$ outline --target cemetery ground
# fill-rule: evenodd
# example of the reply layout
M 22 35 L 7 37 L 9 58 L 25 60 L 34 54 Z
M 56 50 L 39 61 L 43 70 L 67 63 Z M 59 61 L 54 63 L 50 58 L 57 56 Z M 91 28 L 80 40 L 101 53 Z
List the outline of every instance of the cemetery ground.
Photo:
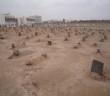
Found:
M 75 24 L 69 23 L 67 24 L 46 24 L 30 27 L 12 28 L 8 28 L 0 29 L 0 96 L 110 96 L 110 23 L 93 23 L 91 24 L 87 23 L 83 23 Z M 102 75 L 100 75 L 94 72 L 91 72 L 92 63 L 94 59 L 104 63 Z

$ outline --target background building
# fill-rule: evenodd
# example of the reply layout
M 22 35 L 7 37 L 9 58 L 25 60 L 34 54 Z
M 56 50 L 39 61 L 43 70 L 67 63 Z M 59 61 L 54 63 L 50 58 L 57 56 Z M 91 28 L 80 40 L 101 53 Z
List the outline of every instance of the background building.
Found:
M 27 17 L 23 17 L 19 18 L 18 22 L 19 26 L 22 25 L 20 26 L 28 25 L 26 26 L 31 26 L 37 24 L 42 23 L 42 19 L 41 16 L 31 16 Z
M 5 14 L 0 14 L 0 27 L 14 27 L 18 26 L 18 18 L 14 16 L 9 13 Z
M 25 17 L 21 17 L 19 18 L 14 16 L 9 13 L 5 14 L 0 14 L 0 28 L 3 27 L 14 27 L 27 25 L 28 26 L 32 26 L 33 25 L 42 23 L 42 19 L 41 16 L 33 16 Z

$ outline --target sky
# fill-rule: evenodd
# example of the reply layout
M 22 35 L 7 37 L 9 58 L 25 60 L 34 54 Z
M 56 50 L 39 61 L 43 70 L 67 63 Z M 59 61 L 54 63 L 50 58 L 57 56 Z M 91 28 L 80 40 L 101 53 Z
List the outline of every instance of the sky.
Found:
M 100 20 L 105 19 L 110 19 L 110 0 L 0 0 L 0 13 L 11 13 L 11 14 L 19 17 L 23 16 L 27 16 L 38 15 L 42 16 L 42 19 L 45 20 L 60 20 L 64 19 L 75 20 L 91 20 L 96 19 Z

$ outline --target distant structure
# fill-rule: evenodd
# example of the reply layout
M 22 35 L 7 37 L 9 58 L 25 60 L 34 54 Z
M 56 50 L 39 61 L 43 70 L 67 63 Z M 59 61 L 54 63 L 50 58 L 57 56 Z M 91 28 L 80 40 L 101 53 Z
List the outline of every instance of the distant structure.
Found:
M 42 18 L 43 17 L 39 16 L 34 15 L 36 16 L 22 17 L 18 18 L 20 17 L 16 17 L 12 15 L 9 13 L 5 14 L 0 14 L 0 28 L 7 27 L 17 27 L 27 25 L 28 26 L 32 26 L 33 25 L 42 23 Z
M 5 14 L 0 14 L 0 28 L 5 27 L 14 27 L 18 26 L 18 18 L 14 16 L 9 13 Z
M 23 17 L 19 18 L 18 23 L 19 26 L 25 26 L 23 25 L 32 26 L 33 25 L 42 23 L 42 19 L 41 16 L 31 16 L 27 17 Z
M 63 19 L 63 23 L 65 23 L 65 19 Z

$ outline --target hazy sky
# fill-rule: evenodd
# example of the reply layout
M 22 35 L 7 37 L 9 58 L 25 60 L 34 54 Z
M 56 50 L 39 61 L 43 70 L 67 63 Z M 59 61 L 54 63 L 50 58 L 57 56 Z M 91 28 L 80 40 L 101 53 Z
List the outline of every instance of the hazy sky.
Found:
M 43 19 L 44 20 L 55 19 L 59 19 L 59 20 L 64 18 L 67 19 L 98 19 L 110 19 L 110 0 L 0 0 L 0 13 L 7 13 L 7 12 L 12 14 L 16 16 L 26 16 L 37 15 L 41 15 Z

